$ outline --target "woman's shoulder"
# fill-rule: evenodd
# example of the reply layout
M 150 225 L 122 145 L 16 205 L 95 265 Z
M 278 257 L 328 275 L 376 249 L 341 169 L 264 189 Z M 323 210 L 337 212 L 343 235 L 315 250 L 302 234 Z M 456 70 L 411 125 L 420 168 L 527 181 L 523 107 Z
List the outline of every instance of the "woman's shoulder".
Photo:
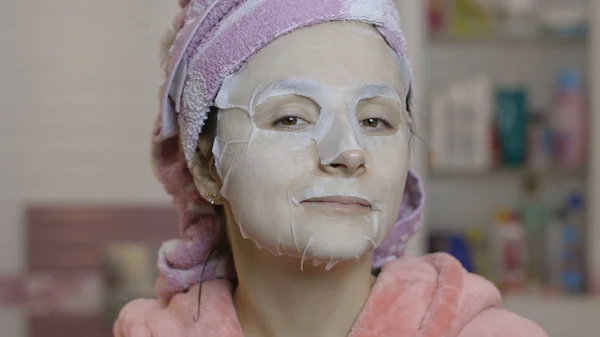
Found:
M 545 337 L 549 337 L 542 328 L 532 321 L 502 308 L 490 308 L 481 312 L 463 328 L 457 337 Z
M 188 336 L 183 317 L 178 317 L 176 312 L 174 312 L 172 303 L 166 304 L 160 300 L 150 299 L 138 299 L 127 304 L 121 311 L 118 318 L 113 327 L 113 337 L 181 337 Z
M 200 310 L 198 301 L 199 285 L 193 287 L 187 291 L 176 295 L 168 301 L 152 299 L 141 299 L 132 301 L 123 307 L 113 328 L 114 337 L 153 337 L 228 336 L 220 332 L 236 320 L 231 297 L 232 286 L 229 282 L 221 280 L 212 280 L 204 283 L 202 287 L 202 297 Z
M 164 311 L 165 305 L 158 300 L 144 299 L 138 299 L 128 303 L 127 305 L 123 307 L 113 327 L 113 333 L 114 337 L 153 337 L 150 322 L 150 316 L 160 316 L 168 314 Z
M 485 337 L 489 336 L 500 337 L 546 337 L 547 335 L 537 324 L 521 316 L 502 308 L 502 297 L 500 292 L 494 284 L 481 276 L 467 272 L 455 258 L 447 254 L 432 254 L 419 258 L 420 263 L 429 265 L 436 270 L 436 281 L 439 285 L 438 294 L 446 296 L 452 293 L 456 294 L 448 298 L 453 298 L 454 302 L 451 306 L 455 307 L 450 326 L 451 336 L 466 337 Z M 441 307 L 436 310 L 435 300 L 430 309 L 442 313 Z
M 193 327 L 195 319 L 193 315 L 197 313 L 193 308 L 193 303 L 197 303 L 197 296 L 193 296 L 198 292 L 197 286 L 188 291 L 177 295 L 167 303 L 164 301 L 156 299 L 138 299 L 130 302 L 122 308 L 118 318 L 113 327 L 113 333 L 114 337 L 185 337 L 189 336 L 189 329 Z

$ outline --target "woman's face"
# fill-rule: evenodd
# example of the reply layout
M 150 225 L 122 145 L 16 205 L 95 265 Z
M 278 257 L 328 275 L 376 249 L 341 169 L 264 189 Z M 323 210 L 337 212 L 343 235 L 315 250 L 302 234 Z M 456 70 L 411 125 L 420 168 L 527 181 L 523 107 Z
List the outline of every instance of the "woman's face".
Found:
M 408 118 L 403 103 L 404 91 L 396 56 L 377 32 L 368 26 L 349 23 L 329 23 L 299 30 L 276 40 L 253 57 L 241 71 L 226 80 L 215 102 L 219 108 L 217 136 L 213 150 L 219 175 L 223 182 L 222 195 L 226 198 L 243 237 L 276 254 L 309 259 L 316 263 L 326 262 L 331 267 L 338 261 L 357 259 L 377 246 L 390 231 L 398 216 L 407 175 L 408 155 Z

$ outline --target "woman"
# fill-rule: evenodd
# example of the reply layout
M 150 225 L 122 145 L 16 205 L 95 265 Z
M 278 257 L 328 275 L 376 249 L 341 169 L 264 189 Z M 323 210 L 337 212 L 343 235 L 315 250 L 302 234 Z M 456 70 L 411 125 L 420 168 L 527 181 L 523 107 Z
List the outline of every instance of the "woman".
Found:
M 501 309 L 499 293 L 489 282 L 464 272 L 459 263 L 445 254 L 417 258 L 402 257 L 405 246 L 418 225 L 424 197 L 418 178 L 408 171 L 410 140 L 414 128 L 410 109 L 411 77 L 402 33 L 393 0 L 231 0 L 209 1 L 184 1 L 173 33 L 164 46 L 167 80 L 162 92 L 161 116 L 155 134 L 154 163 L 158 174 L 181 214 L 182 230 L 186 239 L 164 243 L 159 258 L 160 277 L 156 285 L 160 300 L 138 300 L 126 305 L 114 327 L 115 337 L 208 336 L 474 336 L 546 336 L 535 324 Z

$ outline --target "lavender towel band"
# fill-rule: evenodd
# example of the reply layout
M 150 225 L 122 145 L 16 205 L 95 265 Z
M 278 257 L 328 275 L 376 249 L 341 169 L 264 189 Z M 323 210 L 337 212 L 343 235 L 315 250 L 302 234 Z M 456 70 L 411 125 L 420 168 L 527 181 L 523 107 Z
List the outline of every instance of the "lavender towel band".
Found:
M 180 228 L 183 238 L 166 242 L 162 246 L 158 261 L 160 275 L 156 285 L 157 295 L 166 300 L 198 283 L 204 270 L 204 279 L 224 278 L 235 279 L 235 274 L 231 254 L 208 260 L 209 253 L 221 242 L 224 228 L 212 210 L 198 193 L 189 170 L 193 160 L 202 128 L 224 79 L 241 68 L 243 64 L 264 47 L 277 38 L 298 29 L 325 22 L 340 21 L 357 21 L 374 25 L 397 55 L 407 96 L 411 81 L 411 72 L 406 56 L 406 44 L 400 26 L 400 19 L 393 0 L 179 0 L 183 10 L 175 17 L 174 27 L 178 32 L 167 54 L 165 67 L 166 79 L 160 91 L 161 107 L 153 135 L 152 161 L 157 176 L 173 199 L 180 216 Z M 419 178 L 409 171 L 400 216 L 391 233 L 374 252 L 373 267 L 378 268 L 388 261 L 402 256 L 407 242 L 421 222 L 424 194 Z

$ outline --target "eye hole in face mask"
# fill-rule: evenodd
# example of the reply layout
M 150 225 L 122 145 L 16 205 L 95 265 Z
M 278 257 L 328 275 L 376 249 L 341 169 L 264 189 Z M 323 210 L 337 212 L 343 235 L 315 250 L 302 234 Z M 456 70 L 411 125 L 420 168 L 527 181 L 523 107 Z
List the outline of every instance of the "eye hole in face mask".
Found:
M 401 118 L 393 115 L 399 114 L 384 107 L 382 107 L 373 105 L 365 107 L 357 113 L 357 118 L 360 125 L 365 133 L 365 134 L 373 136 L 382 136 L 395 134 L 401 126 Z
M 320 108 L 316 103 L 309 99 L 294 95 L 283 96 L 271 98 L 256 108 L 253 120 L 257 127 L 268 130 L 301 132 L 309 130 L 315 124 L 319 117 L 320 112 Z
M 280 119 L 273 124 L 273 128 L 278 129 L 291 130 L 296 130 L 308 124 L 308 122 L 301 118 L 296 116 L 287 116 Z
M 359 102 L 356 108 L 356 117 L 365 134 L 372 136 L 381 136 L 392 135 L 398 132 L 402 125 L 403 120 L 402 115 L 402 109 L 399 103 L 386 98 L 376 97 L 377 98 L 367 99 Z
M 392 127 L 389 122 L 383 119 L 379 118 L 368 118 L 361 121 L 360 124 L 365 128 L 376 131 L 381 130 L 392 128 Z

